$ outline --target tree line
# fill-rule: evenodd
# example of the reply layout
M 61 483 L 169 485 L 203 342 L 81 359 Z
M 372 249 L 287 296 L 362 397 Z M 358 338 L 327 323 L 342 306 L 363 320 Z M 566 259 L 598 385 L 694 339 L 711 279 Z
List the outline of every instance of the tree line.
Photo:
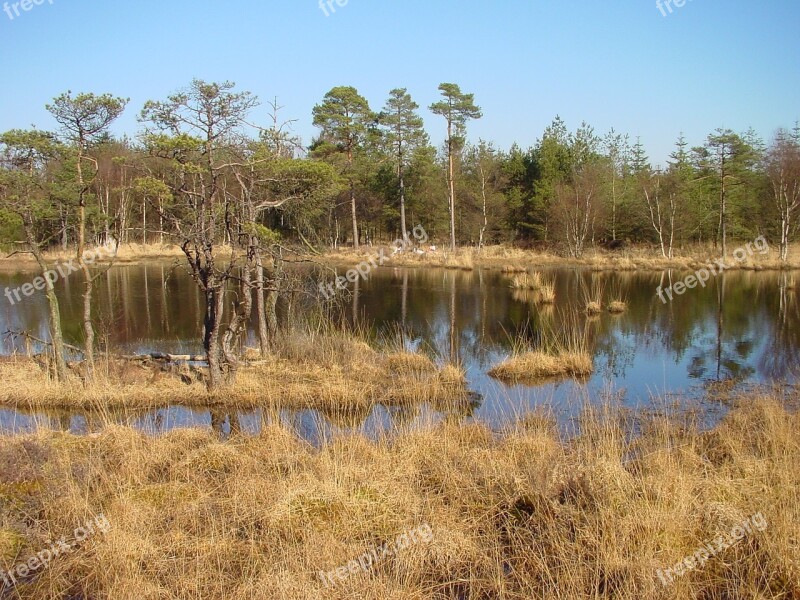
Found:
M 0 243 L 33 255 L 44 273 L 50 268 L 44 251 L 56 248 L 75 253 L 84 281 L 84 356 L 93 365 L 92 289 L 97 276 L 84 259 L 90 243 L 179 243 L 191 274 L 207 301 L 203 343 L 208 356 L 211 388 L 234 379 L 239 362 L 237 344 L 254 310 L 262 353 L 269 353 L 276 331 L 275 304 L 281 288 L 283 257 L 289 241 L 311 253 L 346 245 L 372 244 L 404 237 L 413 226 L 422 225 L 432 238 L 454 247 L 507 243 L 548 246 L 578 258 L 590 247 L 649 243 L 668 258 L 685 243 L 712 243 L 726 253 L 729 240 L 766 236 L 780 246 L 783 259 L 797 232 L 797 213 L 800 206 L 800 127 L 779 130 L 767 145 L 753 132 L 713 131 L 700 147 L 691 147 L 681 135 L 666 165 L 652 165 L 641 142 L 613 130 L 601 136 L 585 122 L 572 132 L 558 116 L 527 151 L 516 145 L 505 151 L 486 140 L 469 141 L 468 123 L 483 116 L 474 96 L 451 82 L 440 85 L 440 100 L 429 106 L 446 138 L 441 148 L 432 146 L 417 104 L 405 88 L 392 89 L 382 108 L 375 111 L 357 89 L 345 85 L 331 89 L 313 109 L 312 119 L 320 134 L 306 146 L 292 131 L 292 123 L 283 121 L 277 99 L 262 106 L 257 97 L 229 82 L 213 83 L 198 80 L 164 99 L 148 101 L 139 113 L 140 131 L 135 139 L 112 137 L 108 129 L 127 108 L 128 99 L 106 95 L 64 93 L 47 105 L 59 130 L 11 130 L 0 135 Z M 63 356 L 57 301 L 51 284 L 46 288 L 56 357 Z M 65 365 L 56 358 L 56 370 L 63 375 Z
M 107 127 L 124 110 L 126 102 L 112 96 L 80 95 L 72 99 L 98 98 L 119 103 L 85 131 L 57 113 L 57 102 L 49 106 L 62 130 L 56 133 L 13 130 L 0 139 L 2 170 L 16 170 L 13 157 L 24 135 L 35 135 L 52 143 L 40 172 L 47 180 L 53 212 L 38 224 L 49 231 L 49 243 L 66 249 L 89 233 L 96 241 L 113 237 L 123 242 L 160 243 L 178 234 L 165 211 L 177 199 L 161 173 L 154 172 L 155 159 L 179 161 L 193 154 L 208 156 L 222 146 L 263 167 L 301 169 L 321 184 L 312 197 L 290 195 L 275 203 L 284 191 L 274 177 L 249 191 L 273 198 L 258 210 L 258 223 L 278 236 L 316 248 L 375 243 L 395 239 L 419 223 L 436 239 L 453 247 L 504 243 L 545 244 L 577 257 L 589 247 L 652 243 L 667 257 L 689 243 L 711 243 L 726 250 L 729 238 L 751 239 L 762 233 L 784 249 L 795 237 L 797 228 L 800 126 L 779 130 L 767 144 L 754 133 L 717 129 L 699 147 L 690 147 L 682 134 L 665 165 L 652 165 L 640 140 L 614 131 L 601 135 L 585 122 L 572 132 L 558 116 L 527 150 L 516 144 L 505 150 L 486 140 L 468 141 L 467 124 L 484 116 L 474 97 L 450 82 L 440 85 L 441 99 L 429 107 L 446 137 L 441 148 L 432 147 L 419 107 L 405 88 L 393 89 L 379 112 L 352 86 L 332 88 L 313 109 L 313 122 L 320 134 L 306 146 L 291 131 L 291 122 L 280 122 L 278 102 L 269 102 L 265 125 L 250 122 L 260 102 L 248 92 L 237 92 L 231 83 L 213 84 L 195 81 L 173 101 L 208 85 L 244 99 L 239 119 L 209 143 L 199 143 L 195 126 L 162 112 L 164 102 L 148 102 L 139 115 L 142 128 L 136 139 L 114 139 Z M 0 209 L 0 240 L 18 241 L 22 235 L 21 218 L 4 202 Z M 244 197 L 240 184 L 242 164 L 228 164 L 213 178 Z M 282 185 L 309 181 L 285 177 Z

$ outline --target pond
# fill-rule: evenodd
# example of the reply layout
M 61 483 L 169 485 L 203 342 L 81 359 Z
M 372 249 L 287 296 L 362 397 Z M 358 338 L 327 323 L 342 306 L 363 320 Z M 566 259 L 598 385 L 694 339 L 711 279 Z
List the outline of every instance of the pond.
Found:
M 336 298 L 342 319 L 365 325 L 377 336 L 402 329 L 409 345 L 464 366 L 474 398 L 472 409 L 452 416 L 425 406 L 403 410 L 379 406 L 369 413 L 342 418 L 306 410 L 258 410 L 232 414 L 170 406 L 168 398 L 158 410 L 117 412 L 105 415 L 24 413 L 0 408 L 0 431 L 23 432 L 42 425 L 82 433 L 96 430 L 100 421 L 111 419 L 154 434 L 178 427 L 207 426 L 227 435 L 235 431 L 256 432 L 267 423 L 279 421 L 313 443 L 341 431 L 360 431 L 372 437 L 400 423 L 411 426 L 443 419 L 476 420 L 497 428 L 541 406 L 549 409 L 564 423 L 578 414 L 585 403 L 612 397 L 631 408 L 676 406 L 697 412 L 705 421 L 714 422 L 727 408 L 712 392 L 767 384 L 795 382 L 800 348 L 800 306 L 791 275 L 777 272 L 731 271 L 664 303 L 656 291 L 684 278 L 679 272 L 597 273 L 577 268 L 544 271 L 555 283 L 556 302 L 548 307 L 536 304 L 531 293 L 512 289 L 509 275 L 487 270 L 465 271 L 384 267 L 372 272 L 367 280 L 354 283 Z M 117 267 L 101 277 L 97 285 L 98 339 L 124 353 L 154 351 L 198 353 L 203 307 L 199 291 L 183 268 L 168 264 Z M 516 339 L 536 344 L 543 331 L 556 331 L 566 325 L 580 333 L 594 356 L 595 373 L 586 381 L 551 381 L 538 386 L 506 385 L 489 377 L 486 372 L 509 355 Z M 12 307 L 4 298 L 0 306 L 0 330 L 26 330 L 40 337 L 47 337 L 46 299 L 39 293 Z M 81 286 L 78 277 L 60 283 L 59 291 L 66 341 L 80 343 Z M 606 301 L 619 297 L 627 301 L 627 310 L 619 315 L 585 316 L 586 290 L 604 288 Z M 301 312 L 314 290 L 315 271 L 298 270 L 309 292 L 282 301 L 281 312 Z M 0 275 L 0 287 L 15 287 L 31 280 L 30 274 Z M 16 349 L 8 337 L 0 342 L 0 351 L 7 354 Z M 317 294 L 312 301 L 325 301 Z

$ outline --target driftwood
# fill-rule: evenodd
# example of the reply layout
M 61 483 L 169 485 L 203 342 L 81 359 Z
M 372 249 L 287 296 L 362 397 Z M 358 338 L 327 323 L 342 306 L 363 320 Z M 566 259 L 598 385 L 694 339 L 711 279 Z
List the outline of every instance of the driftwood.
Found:
M 207 355 L 180 355 L 165 353 L 152 353 L 148 354 L 123 356 L 117 357 L 126 360 L 134 361 L 141 360 L 162 360 L 170 362 L 207 362 Z M 26 332 L 7 330 L 3 335 L 7 337 L 20 337 L 45 346 L 52 347 L 52 343 L 41 339 Z M 75 346 L 65 343 L 64 347 L 71 351 L 83 354 L 84 350 Z
M 207 355 L 178 355 L 166 353 L 152 353 L 148 354 L 121 356 L 120 358 L 131 361 L 164 360 L 170 362 L 207 362 Z

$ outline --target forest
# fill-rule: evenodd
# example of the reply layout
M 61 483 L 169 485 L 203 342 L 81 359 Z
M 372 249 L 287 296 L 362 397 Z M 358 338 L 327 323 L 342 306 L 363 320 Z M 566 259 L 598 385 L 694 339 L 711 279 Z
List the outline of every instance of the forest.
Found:
M 440 85 L 441 100 L 428 107 L 438 120 L 424 123 L 419 106 L 405 88 L 393 89 L 377 109 L 352 86 L 333 87 L 315 107 L 311 117 L 320 134 L 307 145 L 292 133 L 292 122 L 283 121 L 277 99 L 262 105 L 258 98 L 228 82 L 209 83 L 198 80 L 166 99 L 147 102 L 138 115 L 141 128 L 135 137 L 113 138 L 108 128 L 128 107 L 128 100 L 110 95 L 65 93 L 47 105 L 58 126 L 53 132 L 37 129 L 8 131 L 0 137 L 0 242 L 8 249 L 31 233 L 40 246 L 68 248 L 85 241 L 153 244 L 184 241 L 189 214 L 207 201 L 209 238 L 224 245 L 244 232 L 274 242 L 284 239 L 316 250 L 374 244 L 396 239 L 420 224 L 441 247 L 510 244 L 551 249 L 578 258 L 589 248 L 619 249 L 628 245 L 646 245 L 667 258 L 690 243 L 712 245 L 727 253 L 729 239 L 750 240 L 764 234 L 786 259 L 789 244 L 797 236 L 797 212 L 800 205 L 800 125 L 777 129 L 772 139 L 764 141 L 752 130 L 714 129 L 700 146 L 692 147 L 681 134 L 666 164 L 652 164 L 641 139 L 613 130 L 601 134 L 585 121 L 573 129 L 557 115 L 538 140 L 504 149 L 487 139 L 470 140 L 469 123 L 484 116 L 474 96 L 451 82 Z M 431 145 L 429 131 L 446 134 L 441 148 Z

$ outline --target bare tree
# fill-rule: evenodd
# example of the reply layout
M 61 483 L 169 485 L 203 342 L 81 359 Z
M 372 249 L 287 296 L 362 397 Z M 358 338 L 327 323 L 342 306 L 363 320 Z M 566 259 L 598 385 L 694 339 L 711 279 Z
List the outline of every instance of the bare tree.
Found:
M 673 258 L 676 221 L 678 191 L 674 179 L 667 175 L 665 180 L 665 175 L 659 170 L 650 173 L 646 172 L 640 174 L 641 184 L 647 204 L 651 224 L 658 237 L 662 256 L 666 258 Z
M 766 171 L 771 183 L 773 201 L 779 213 L 780 225 L 780 252 L 781 260 L 785 262 L 788 258 L 790 235 L 800 204 L 800 141 L 784 130 L 780 129 L 767 153 Z
M 556 224 L 560 227 L 570 255 L 576 258 L 580 258 L 584 252 L 599 212 L 599 196 L 598 192 L 601 179 L 601 175 L 595 165 L 588 164 L 581 167 L 573 176 L 571 181 L 559 183 L 556 187 L 556 197 L 552 208 Z

